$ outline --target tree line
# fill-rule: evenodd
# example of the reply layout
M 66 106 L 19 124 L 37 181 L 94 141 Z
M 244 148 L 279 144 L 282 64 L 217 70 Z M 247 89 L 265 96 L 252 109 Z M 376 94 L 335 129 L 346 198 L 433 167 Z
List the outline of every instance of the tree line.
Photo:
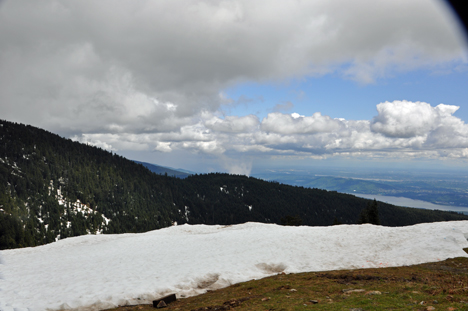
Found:
M 143 166 L 106 150 L 72 141 L 38 128 L 0 120 L 0 249 L 41 245 L 69 237 L 100 232 L 111 233 L 143 232 L 182 223 L 197 224 L 235 224 L 250 221 L 284 224 L 293 217 L 303 225 L 325 226 L 337 223 L 350 224 L 359 222 L 360 213 L 371 201 L 331 191 L 290 186 L 245 176 L 216 173 L 211 174 L 193 175 L 183 179 L 155 174 Z M 378 208 L 379 221 L 385 226 L 398 226 L 426 222 L 467 219 L 468 216 L 447 212 L 410 209 L 379 203 Z M 78 208 L 78 202 L 86 208 Z

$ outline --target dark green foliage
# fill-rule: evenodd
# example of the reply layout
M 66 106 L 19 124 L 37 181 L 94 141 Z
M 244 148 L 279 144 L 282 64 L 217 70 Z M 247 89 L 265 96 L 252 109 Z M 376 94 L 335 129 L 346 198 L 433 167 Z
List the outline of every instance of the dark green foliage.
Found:
M 372 203 L 368 203 L 368 205 L 361 212 L 358 221 L 359 224 L 369 223 L 371 224 L 380 225 L 380 221 L 378 207 L 377 201 L 374 199 Z
M 290 186 L 245 176 L 222 174 L 191 175 L 184 179 L 154 174 L 141 165 L 105 150 L 71 141 L 37 128 L 0 120 L 0 249 L 40 245 L 63 238 L 98 232 L 109 233 L 143 232 L 169 226 L 174 222 L 196 224 L 235 224 L 250 221 L 274 223 L 313 225 L 325 226 L 338 223 L 349 224 L 354 223 L 359 212 L 371 201 L 331 191 Z M 380 203 L 378 211 L 382 225 L 393 226 L 411 225 L 415 223 L 454 220 L 467 220 L 468 216 L 455 213 L 404 208 Z M 77 199 L 82 205 L 77 208 Z M 296 215 L 290 219 L 287 215 Z
M 288 215 L 282 218 L 281 219 L 281 224 L 287 226 L 298 226 L 302 225 L 302 220 L 301 218 L 297 216 L 292 216 Z
M 333 223 L 333 225 L 341 225 L 342 223 L 337 219 L 339 218 L 335 217 Z
M 251 177 L 214 173 L 215 174 L 198 175 L 187 177 L 185 185 L 185 200 L 182 204 L 190 207 L 191 214 L 190 223 L 221 224 L 241 223 L 248 221 L 265 222 L 281 224 L 281 219 L 289 215 L 295 215 L 301 219 L 303 225 L 324 226 L 331 225 L 337 221 L 344 224 L 351 224 L 356 223 L 356 217 L 362 209 L 369 205 L 372 201 L 345 194 L 330 191 L 292 186 L 271 182 L 267 182 Z M 467 220 L 468 216 L 456 213 L 399 207 L 379 202 L 378 217 L 382 225 L 389 226 L 402 226 L 425 222 L 430 222 L 452 220 Z

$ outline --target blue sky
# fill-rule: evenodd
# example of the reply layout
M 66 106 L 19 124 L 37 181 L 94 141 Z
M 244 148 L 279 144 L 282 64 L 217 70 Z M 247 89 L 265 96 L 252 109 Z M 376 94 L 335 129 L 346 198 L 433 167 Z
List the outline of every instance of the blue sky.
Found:
M 220 0 L 122 1 L 2 0 L 0 4 L 0 116 L 7 120 L 37 126 L 71 139 L 110 150 L 131 159 L 200 172 L 221 171 L 246 174 L 259 167 L 333 165 L 389 167 L 455 167 L 466 170 L 468 162 L 467 46 L 459 25 L 443 1 L 433 0 L 354 0 L 278 1 Z
M 442 103 L 461 107 L 454 115 L 464 120 L 468 120 L 468 67 L 464 64 L 455 64 L 453 68 L 461 67 L 456 71 L 438 73 L 431 70 L 422 70 L 400 73 L 390 77 L 380 79 L 371 84 L 364 84 L 332 74 L 319 77 L 313 77 L 275 83 L 244 83 L 224 90 L 227 96 L 238 104 L 223 108 L 229 114 L 241 116 L 241 115 L 254 114 L 261 118 L 274 111 L 278 104 L 283 112 L 296 112 L 303 115 L 310 115 L 317 111 L 334 118 L 341 118 L 357 120 L 362 119 L 372 119 L 376 114 L 376 105 L 382 102 L 398 100 L 423 101 L 435 106 Z

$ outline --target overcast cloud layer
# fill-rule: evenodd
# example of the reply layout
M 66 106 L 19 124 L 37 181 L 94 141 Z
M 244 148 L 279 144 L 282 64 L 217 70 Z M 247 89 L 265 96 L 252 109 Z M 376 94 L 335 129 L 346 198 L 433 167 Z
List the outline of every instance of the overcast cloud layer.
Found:
M 354 1 L 260 1 L 241 0 L 219 1 L 203 0 L 137 1 L 129 0 L 117 1 L 0 0 L 0 94 L 1 118 L 34 125 L 78 140 L 114 150 L 153 150 L 161 152 L 180 150 L 224 156 L 233 152 L 251 156 L 269 155 L 326 157 L 338 154 L 395 157 L 468 157 L 468 126 L 453 114 L 459 107 L 434 103 L 399 101 L 376 103 L 377 115 L 371 120 L 344 120 L 316 113 L 310 116 L 273 112 L 261 120 L 256 116 L 224 116 L 222 106 L 231 102 L 221 91 L 238 83 L 281 81 L 294 78 L 317 77 L 331 73 L 365 84 L 405 71 L 423 68 L 436 69 L 465 61 L 460 37 L 441 2 L 424 0 Z

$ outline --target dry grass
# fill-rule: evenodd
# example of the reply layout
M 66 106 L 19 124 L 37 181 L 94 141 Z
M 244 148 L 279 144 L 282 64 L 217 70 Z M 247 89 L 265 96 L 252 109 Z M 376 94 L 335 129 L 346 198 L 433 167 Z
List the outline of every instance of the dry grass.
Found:
M 238 284 L 222 289 L 208 292 L 202 295 L 178 300 L 170 304 L 163 310 L 194 310 L 201 311 L 224 310 L 273 310 L 277 311 L 288 310 L 441 310 L 468 310 L 468 258 L 456 258 L 438 262 L 404 267 L 350 270 L 293 274 L 280 274 L 270 277 Z M 137 306 L 127 306 L 111 309 L 115 311 L 137 311 L 154 310 L 152 305 L 139 305 Z

